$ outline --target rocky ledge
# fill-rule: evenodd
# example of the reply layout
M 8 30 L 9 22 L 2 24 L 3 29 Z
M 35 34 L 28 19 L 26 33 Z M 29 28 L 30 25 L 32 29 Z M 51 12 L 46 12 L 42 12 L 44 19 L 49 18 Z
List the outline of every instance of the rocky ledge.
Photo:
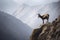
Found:
M 30 38 L 30 40 L 60 40 L 60 16 L 58 16 L 51 24 L 50 22 L 42 25 L 40 28 L 34 29 Z

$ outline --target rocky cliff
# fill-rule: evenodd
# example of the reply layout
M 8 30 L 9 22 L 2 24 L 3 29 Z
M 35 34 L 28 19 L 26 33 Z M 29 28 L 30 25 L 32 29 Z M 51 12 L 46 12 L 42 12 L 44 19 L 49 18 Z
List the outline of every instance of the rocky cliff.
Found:
M 50 22 L 42 25 L 41 28 L 35 29 L 34 29 L 30 38 L 30 40 L 60 40 L 60 16 L 58 16 L 51 24 Z

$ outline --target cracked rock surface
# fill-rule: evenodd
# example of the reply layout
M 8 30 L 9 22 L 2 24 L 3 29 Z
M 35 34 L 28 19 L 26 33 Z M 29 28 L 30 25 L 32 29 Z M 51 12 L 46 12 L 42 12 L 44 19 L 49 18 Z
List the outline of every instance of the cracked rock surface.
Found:
M 50 22 L 42 25 L 41 28 L 34 29 L 30 38 L 30 40 L 60 40 L 60 16 L 58 16 L 51 24 Z

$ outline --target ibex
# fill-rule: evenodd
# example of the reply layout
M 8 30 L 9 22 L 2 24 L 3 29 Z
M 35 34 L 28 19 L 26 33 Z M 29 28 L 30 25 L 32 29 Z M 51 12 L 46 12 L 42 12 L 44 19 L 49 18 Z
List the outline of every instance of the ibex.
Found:
M 38 14 L 38 17 L 42 19 L 43 21 L 43 25 L 44 23 L 44 19 L 47 19 L 47 23 L 49 19 L 49 14 L 45 14 L 41 16 L 42 15 Z

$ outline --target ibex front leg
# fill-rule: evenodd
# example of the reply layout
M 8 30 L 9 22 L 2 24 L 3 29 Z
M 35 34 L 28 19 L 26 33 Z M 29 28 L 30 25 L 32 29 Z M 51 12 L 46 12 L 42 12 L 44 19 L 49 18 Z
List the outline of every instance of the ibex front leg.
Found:
M 44 21 L 43 19 L 43 23 L 44 25 Z

